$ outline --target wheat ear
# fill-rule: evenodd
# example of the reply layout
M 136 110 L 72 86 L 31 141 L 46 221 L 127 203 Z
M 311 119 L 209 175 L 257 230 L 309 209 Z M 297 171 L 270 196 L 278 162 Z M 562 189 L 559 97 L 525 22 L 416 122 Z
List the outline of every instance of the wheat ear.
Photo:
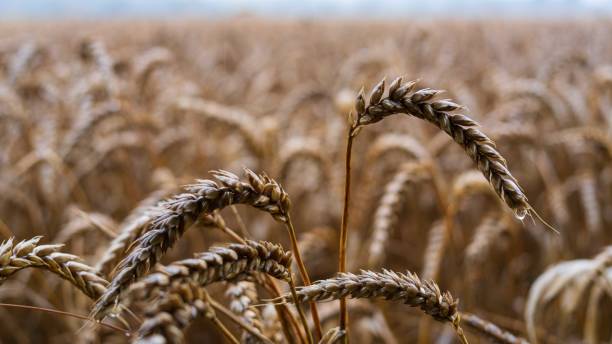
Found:
M 269 213 L 276 219 L 283 222 L 287 220 L 290 202 L 287 196 L 277 183 L 265 176 L 259 176 L 249 170 L 245 169 L 249 182 L 242 181 L 234 174 L 224 171 L 212 172 L 220 184 L 210 180 L 200 180 L 193 184 L 186 187 L 186 193 L 180 194 L 160 204 L 158 214 L 150 223 L 144 234 L 134 243 L 135 247 L 122 261 L 119 265 L 108 289 L 96 304 L 92 314 L 97 318 L 101 318 L 117 298 L 120 292 L 147 272 L 159 259 L 200 216 L 208 214 L 233 204 L 248 204 Z
M 86 264 L 77 256 L 70 254 L 60 252 L 59 250 L 63 245 L 54 244 L 48 245 L 39 245 L 41 235 L 36 237 L 13 244 L 13 237 L 0 245 L 0 283 L 19 271 L 28 268 L 38 268 L 50 271 L 55 274 L 68 281 L 90 298 L 95 300 L 106 291 L 107 281 L 96 273 L 94 269 Z
M 525 217 L 531 209 L 527 199 L 518 183 L 507 168 L 506 161 L 497 150 L 494 142 L 477 128 L 478 124 L 466 115 L 450 113 L 462 107 L 448 100 L 434 100 L 433 98 L 442 91 L 425 88 L 412 92 L 416 82 L 412 81 L 404 83 L 401 78 L 396 78 L 389 87 L 388 97 L 382 97 L 385 90 L 384 80 L 374 87 L 367 106 L 362 91 L 358 97 L 356 103 L 357 117 L 356 121 L 358 127 L 378 122 L 391 115 L 398 114 L 405 114 L 425 120 L 435 125 L 446 133 L 465 150 L 468 156 L 472 159 L 498 195 L 519 218 Z
M 439 321 L 451 323 L 458 332 L 462 333 L 460 326 L 460 317 L 457 307 L 458 301 L 448 292 L 442 293 L 437 285 L 432 281 L 422 281 L 417 275 L 410 272 L 400 273 L 387 270 L 381 272 L 363 271 L 359 274 L 341 273 L 335 278 L 316 281 L 311 285 L 298 288 L 297 293 L 297 299 L 301 302 L 312 301 L 330 301 L 342 298 L 350 298 L 357 299 L 361 298 L 374 299 L 381 298 L 391 301 L 400 301 L 413 307 L 418 307 L 424 312 Z M 289 293 L 272 301 L 276 302 L 293 302 L 293 298 Z
M 216 316 L 215 312 L 209 303 L 209 296 L 205 289 L 196 282 L 183 282 L 174 284 L 159 300 L 145 310 L 145 319 L 138 332 L 138 338 L 133 342 L 140 344 L 166 343 L 179 344 L 185 341 L 183 330 L 196 318 L 202 315 L 213 322 L 232 343 L 236 344 L 240 343 L 219 320 Z

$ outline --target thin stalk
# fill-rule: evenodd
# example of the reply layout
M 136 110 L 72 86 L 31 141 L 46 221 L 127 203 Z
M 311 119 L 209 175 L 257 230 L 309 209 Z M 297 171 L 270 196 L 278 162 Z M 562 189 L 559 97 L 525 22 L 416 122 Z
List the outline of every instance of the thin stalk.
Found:
M 213 317 L 212 321 L 215 325 L 229 341 L 233 344 L 240 344 L 240 342 L 225 326 L 217 317 Z
M 38 307 L 34 306 L 24 305 L 5 303 L 0 303 L 0 307 L 5 307 L 18 308 L 32 310 L 40 311 L 60 315 L 67 316 L 91 322 L 99 325 L 122 333 L 128 335 L 132 334 L 129 330 L 125 329 L 106 323 L 97 321 L 93 319 L 86 316 L 74 313 L 68 312 L 47 308 Z
M 256 337 L 264 343 L 273 344 L 271 340 L 260 333 L 256 330 L 250 325 L 246 323 L 241 320 L 233 313 L 225 307 L 219 303 L 213 300 L 209 300 L 209 302 L 214 309 L 229 318 L 233 322 L 251 334 Z
M 277 311 L 279 318 L 284 323 L 290 323 L 293 327 L 293 328 L 297 329 L 297 324 L 295 320 L 291 314 L 288 310 L 286 305 L 276 306 L 275 308 Z M 267 275 L 265 277 L 266 284 L 265 285 L 272 295 L 276 297 L 281 295 L 280 291 L 273 280 Z M 238 234 L 227 226 L 222 226 L 221 230 L 242 244 L 246 244 L 245 239 Z M 285 332 L 285 336 L 290 343 L 293 343 L 294 341 L 292 337 L 287 330 L 287 326 L 283 326 L 283 331 Z M 241 222 L 240 215 L 236 212 L 235 214 L 237 219 Z M 261 339 L 266 338 L 261 335 L 253 334 Z M 301 338 L 303 343 L 304 339 Z M 254 332 L 248 331 L 252 333 Z
M 250 236 L 248 232 L 247 228 L 236 206 L 232 205 L 230 208 L 233 214 L 238 225 L 238 229 L 241 235 L 245 237 L 246 237 Z
M 298 245 L 296 233 L 290 215 L 287 215 L 287 220 L 285 223 L 287 227 L 290 237 L 292 247 L 300 275 L 305 286 L 309 286 L 311 283 L 309 276 L 301 255 Z M 318 312 L 315 301 L 309 302 L 311 311 L 311 315 L 315 329 L 315 338 L 318 342 L 322 337 L 322 331 Z
M 294 304 L 298 312 L 301 321 L 305 331 L 308 337 L 308 343 L 310 344 L 314 344 L 314 342 L 312 334 L 310 330 L 309 329 L 305 314 L 298 299 L 296 290 L 295 288 L 295 284 L 292 275 L 292 277 L 289 281 L 289 284 L 290 290 L 294 300 Z
M 355 124 L 351 124 L 347 136 L 347 140 L 345 164 L 345 177 L 344 200 L 344 205 L 341 223 L 339 250 L 339 272 L 346 272 L 346 256 L 348 237 L 349 206 L 350 196 L 351 168 L 351 160 L 353 140 L 357 127 Z M 348 311 L 345 298 L 340 298 L 340 330 L 346 332 L 343 341 L 347 344 L 349 339 L 348 324 Z
M 275 305 L 275 309 L 276 309 L 280 320 L 283 324 L 282 328 L 286 338 L 290 343 L 295 343 L 294 337 L 290 335 L 289 328 L 293 329 L 299 338 L 301 343 L 305 343 L 306 339 L 304 338 L 303 334 L 299 329 L 297 322 L 292 313 L 288 309 L 286 304 L 282 304 L 280 305 Z M 278 297 L 282 294 L 279 289 L 274 280 L 268 275 L 264 275 L 266 283 L 265 284 L 266 288 L 274 297 Z
M 432 182 L 440 211 L 444 213 L 444 231 L 443 246 L 445 248 L 452 233 L 453 223 L 455 208 L 444 192 L 447 188 L 447 187 L 440 175 L 438 167 L 434 161 L 430 161 L 428 167 L 432 177 Z M 430 343 L 431 341 L 430 334 L 432 321 L 430 317 L 423 315 L 422 314 L 419 323 L 418 338 L 417 343 L 422 344 Z M 425 278 L 437 281 L 440 268 L 440 265 L 432 272 L 433 276 L 422 276 Z
M 238 234 L 233 230 L 230 228 L 226 226 L 221 226 L 219 229 L 226 234 L 236 241 L 242 244 L 246 244 L 246 243 L 245 239 Z

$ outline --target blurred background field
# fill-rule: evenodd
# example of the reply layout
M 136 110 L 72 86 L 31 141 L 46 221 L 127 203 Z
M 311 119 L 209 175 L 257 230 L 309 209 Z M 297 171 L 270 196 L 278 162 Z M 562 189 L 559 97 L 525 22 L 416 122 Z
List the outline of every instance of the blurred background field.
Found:
M 337 271 L 339 230 L 342 216 L 347 119 L 361 86 L 367 93 L 383 78 L 419 79 L 416 87 L 446 90 L 437 99 L 451 99 L 492 138 L 534 210 L 560 233 L 529 217 L 521 220 L 502 201 L 465 151 L 440 129 L 419 119 L 397 114 L 364 129 L 355 140 L 348 263 L 349 271 L 374 270 L 412 271 L 450 291 L 465 314 L 475 314 L 526 340 L 548 343 L 605 343 L 612 337 L 612 252 L 610 248 L 612 217 L 612 6 L 608 1 L 433 1 L 424 3 L 392 1 L 285 2 L 131 1 L 3 1 L 0 7 L 0 237 L 16 242 L 41 235 L 40 243 L 63 243 L 61 251 L 76 255 L 100 279 L 112 281 L 114 265 L 134 247 L 129 245 L 149 229 L 152 214 L 143 211 L 198 178 L 209 179 L 209 170 L 224 169 L 242 176 L 243 166 L 276 179 L 290 196 L 300 250 L 312 281 L 333 278 Z M 349 301 L 352 343 L 458 343 L 451 325 L 428 320 L 418 309 L 378 299 Z M 46 271 L 13 269 L 35 254 L 3 246 L 0 250 L 0 301 L 88 315 L 95 300 L 74 287 L 80 280 L 66 282 Z M 130 337 L 108 328 L 85 326 L 81 319 L 0 306 L 0 337 L 3 343 L 127 342 L 137 337 L 140 321 L 128 317 Z M 229 229 L 247 228 L 249 238 L 292 246 L 284 227 L 269 216 L 248 206 L 219 211 Z M 160 260 L 165 264 L 236 240 L 215 226 L 200 220 Z M 179 342 L 230 341 L 203 315 L 185 330 L 184 338 L 165 336 Z M 263 334 L 277 342 L 289 342 L 272 307 L 263 307 L 254 317 Z M 212 298 L 246 318 L 227 289 L 244 282 L 228 281 L 206 287 Z M 337 326 L 337 301 L 319 305 L 324 330 Z M 464 324 L 469 342 L 490 342 L 492 335 Z M 218 316 L 242 342 L 258 342 L 238 326 Z M 117 251 L 117 239 L 144 216 L 145 220 Z M 254 304 L 273 296 L 256 280 Z M 118 256 L 100 268 L 113 246 Z M 135 305 L 134 312 L 146 319 L 147 313 Z

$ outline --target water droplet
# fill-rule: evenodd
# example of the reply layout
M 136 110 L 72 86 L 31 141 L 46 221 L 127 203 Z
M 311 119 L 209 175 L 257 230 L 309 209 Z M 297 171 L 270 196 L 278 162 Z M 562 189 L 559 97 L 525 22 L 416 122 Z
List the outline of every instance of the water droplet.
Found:
M 523 221 L 527 215 L 528 213 L 528 211 L 524 209 L 520 209 L 515 211 L 515 216 L 518 220 Z
M 126 337 L 131 337 L 131 333 L 127 332 L 124 333 Z

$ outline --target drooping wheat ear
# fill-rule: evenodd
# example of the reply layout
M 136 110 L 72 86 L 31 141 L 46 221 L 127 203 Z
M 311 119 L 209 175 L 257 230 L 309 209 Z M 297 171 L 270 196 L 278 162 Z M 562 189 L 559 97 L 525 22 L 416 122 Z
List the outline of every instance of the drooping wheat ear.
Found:
M 403 273 L 394 272 L 385 269 L 381 272 L 363 271 L 359 274 L 347 273 L 340 273 L 337 277 L 316 281 L 312 285 L 299 287 L 297 291 L 298 301 L 303 302 L 311 300 L 322 302 L 336 300 L 344 297 L 356 299 L 363 298 L 372 299 L 383 298 L 390 301 L 400 301 L 413 307 L 418 307 L 436 320 L 458 324 L 459 316 L 457 309 L 458 302 L 447 292 L 442 293 L 437 285 L 432 281 L 421 281 L 417 275 L 411 272 Z M 292 304 L 293 298 L 289 293 L 274 301 L 280 301 Z
M 412 92 L 416 82 L 414 81 L 403 83 L 401 78 L 397 78 L 390 84 L 387 98 L 382 97 L 385 90 L 384 79 L 373 89 L 367 107 L 362 91 L 356 100 L 357 120 L 358 126 L 363 126 L 377 122 L 390 115 L 402 113 L 422 119 L 432 123 L 452 137 L 454 141 L 463 147 L 469 157 L 476 163 L 478 168 L 487 179 L 497 194 L 518 217 L 523 218 L 528 214 L 531 208 L 526 197 L 518 183 L 507 168 L 506 161 L 496 149 L 495 143 L 477 128 L 478 124 L 466 115 L 449 113 L 462 107 L 448 100 L 432 100 L 440 91 L 427 88 Z
M 209 251 L 198 254 L 193 258 L 177 261 L 161 268 L 156 272 L 147 276 L 131 286 L 131 296 L 138 300 L 147 299 L 175 281 L 192 280 L 203 286 L 220 281 L 235 281 L 246 277 L 254 272 L 261 272 L 284 281 L 289 281 L 290 277 L 291 252 L 285 250 L 279 245 L 264 241 L 258 242 L 248 240 L 246 244 L 232 244 L 226 247 L 213 247 Z
M 159 213 L 150 223 L 144 234 L 134 243 L 134 248 L 128 256 L 120 263 L 112 280 L 108 290 L 98 302 L 94 308 L 93 314 L 98 318 L 102 317 L 118 296 L 120 292 L 147 272 L 161 257 L 199 217 L 233 204 L 246 204 L 267 212 L 277 220 L 283 222 L 287 221 L 290 204 L 288 196 L 276 182 L 264 175 L 259 176 L 250 170 L 244 169 L 249 181 L 242 181 L 234 174 L 224 171 L 212 172 L 220 184 L 210 180 L 201 180 L 184 188 L 187 192 L 176 196 L 160 204 Z
M 557 123 L 559 125 L 566 125 L 571 122 L 573 119 L 567 108 L 555 93 L 545 84 L 539 80 L 531 79 L 517 79 L 513 80 L 500 80 L 503 87 L 501 90 L 506 99 L 529 98 L 536 100 L 540 105 L 541 109 L 548 113 Z M 542 111 L 538 111 L 540 114 Z
M 588 126 L 583 126 L 585 127 L 573 128 L 560 131 L 546 140 L 547 144 L 565 144 L 569 146 L 588 143 L 592 145 L 592 151 L 599 151 L 603 153 L 607 159 L 612 159 L 612 137 L 606 130 L 598 127 Z
M 262 320 L 264 335 L 269 338 L 275 343 L 282 343 L 285 341 L 285 337 L 283 329 L 283 322 L 280 320 L 278 312 L 273 305 L 265 305 L 261 311 Z
M 588 230 L 593 233 L 598 233 L 601 229 L 601 218 L 600 203 L 598 199 L 598 194 L 597 179 L 593 171 L 587 170 L 580 174 L 578 182 L 579 184 L 579 191 L 585 216 L 586 225 Z
M 141 201 L 131 213 L 119 226 L 118 234 L 111 242 L 96 265 L 96 269 L 100 274 L 108 275 L 117 262 L 122 259 L 133 241 L 147 228 L 147 225 L 162 211 L 155 206 L 160 201 L 171 194 L 172 188 L 168 187 L 155 191 Z
M 360 191 L 355 196 L 356 209 L 362 210 L 354 213 L 354 224 L 368 223 L 368 216 L 371 214 L 366 210 L 370 208 L 379 187 L 380 174 L 385 171 L 385 165 L 384 161 L 390 161 L 390 159 L 384 160 L 384 157 L 392 153 L 400 153 L 405 156 L 407 161 L 424 161 L 429 160 L 430 156 L 425 146 L 413 136 L 407 134 L 389 133 L 378 136 L 367 150 L 364 165 L 373 167 L 367 168 L 363 173 L 363 178 L 360 178 Z
M 527 340 L 521 337 L 516 336 L 511 333 L 500 328 L 496 325 L 473 314 L 461 312 L 461 317 L 462 323 L 465 327 L 485 336 L 496 342 L 506 344 L 530 344 Z
M 136 58 L 134 62 L 136 87 L 138 91 L 138 95 L 143 98 L 149 81 L 155 70 L 160 68 L 170 63 L 173 58 L 173 54 L 168 49 L 161 47 L 155 47 L 149 50 L 148 50 Z
M 7 70 L 7 74 L 9 83 L 12 84 L 16 83 L 24 73 L 29 68 L 32 61 L 33 61 L 37 54 L 40 54 L 41 49 L 37 43 L 33 41 L 27 41 L 20 46 L 17 52 L 13 55 L 8 63 Z
M 94 229 L 102 233 L 109 238 L 114 238 L 117 225 L 113 219 L 107 215 L 95 212 L 85 212 L 75 206 L 70 206 L 68 209 L 70 219 L 62 229 L 56 236 L 52 242 L 65 243 L 81 233 Z
M 602 316 L 598 309 L 602 309 L 600 296 L 610 295 L 612 288 L 612 246 L 606 246 L 601 252 L 591 259 L 579 259 L 560 262 L 544 271 L 531 285 L 527 299 L 524 316 L 527 327 L 527 335 L 530 341 L 535 344 L 539 343 L 536 321 L 540 313 L 555 300 L 562 300 L 559 304 L 560 308 L 556 313 L 562 315 L 573 315 L 580 306 L 587 305 L 587 316 L 585 320 L 585 330 L 590 328 L 594 332 L 586 332 L 584 336 L 597 337 L 597 330 L 598 316 Z M 596 310 L 591 309 L 591 301 L 599 305 Z M 598 286 L 603 288 L 607 291 L 601 295 L 598 290 Z M 558 326 L 564 326 L 557 321 Z M 601 342 L 595 339 L 593 343 Z M 593 296 L 598 298 L 593 300 Z M 590 325 L 587 321 L 592 321 Z
M 47 270 L 57 275 L 66 280 L 79 289 L 86 295 L 92 299 L 96 299 L 105 292 L 108 282 L 97 274 L 94 269 L 86 264 L 77 256 L 65 253 L 59 251 L 63 245 L 54 244 L 46 245 L 38 245 L 41 235 L 36 237 L 13 244 L 13 237 L 0 245 L 0 284 L 12 275 L 23 269 L 30 268 L 38 268 Z
M 178 100 L 175 106 L 177 110 L 187 112 L 195 113 L 213 121 L 221 123 L 235 130 L 240 133 L 246 142 L 248 147 L 256 157 L 263 158 L 265 151 L 265 146 L 259 130 L 262 127 L 254 117 L 254 116 L 240 109 L 229 107 L 216 103 L 199 99 L 183 97 Z
M 65 137 L 60 148 L 60 156 L 71 161 L 78 158 L 73 156 L 76 150 L 80 147 L 84 140 L 88 140 L 97 126 L 110 118 L 121 115 L 121 108 L 119 103 L 115 101 L 110 101 L 93 108 L 91 102 L 84 103 L 81 110 L 81 115 L 78 117 L 73 126 L 68 132 Z
M 427 244 L 423 258 L 423 269 L 421 274 L 424 279 L 430 279 L 437 276 L 442 262 L 443 257 L 445 252 L 442 248 L 446 246 L 447 239 L 445 236 L 446 234 L 445 221 L 435 221 L 432 225 L 429 231 Z
M 184 127 L 177 128 L 170 128 L 166 129 L 154 138 L 153 145 L 156 155 L 162 156 L 171 149 L 187 142 L 192 138 L 191 132 Z
M 226 294 L 230 299 L 230 310 L 240 317 L 240 319 L 252 327 L 261 334 L 263 334 L 263 325 L 260 310 L 252 306 L 258 303 L 258 296 L 256 286 L 253 282 L 247 281 L 241 281 L 231 285 L 227 290 Z M 241 338 L 241 342 L 247 344 L 253 344 L 260 343 L 260 340 L 247 331 L 243 331 Z
M 43 230 L 46 228 L 46 224 L 43 213 L 37 202 L 33 199 L 31 194 L 25 192 L 11 183 L 7 183 L 0 179 L 0 202 L 8 202 L 12 203 L 14 211 L 21 208 L 27 215 L 28 222 L 34 227 Z
M 403 207 L 408 188 L 412 183 L 417 183 L 426 177 L 427 166 L 423 163 L 405 163 L 394 176 L 390 182 L 386 185 L 384 193 L 375 212 L 372 232 L 372 236 L 369 247 L 368 266 L 373 267 L 377 267 L 383 260 L 385 256 L 385 250 L 389 237 L 397 225 L 399 219 L 399 215 Z
M 114 153 L 123 149 L 130 149 L 134 150 L 138 149 L 145 154 L 148 153 L 148 143 L 146 142 L 142 133 L 133 131 L 123 131 L 104 136 L 102 140 L 95 142 L 94 153 L 81 160 L 76 161 L 75 174 L 75 184 L 83 179 L 90 173 L 95 172 L 97 167 L 102 163 L 107 161 L 107 157 Z
M 138 337 L 132 342 L 137 344 L 182 343 L 185 341 L 184 330 L 193 320 L 200 316 L 204 316 L 208 319 L 213 320 L 217 318 L 214 310 L 208 302 L 208 295 L 205 289 L 197 283 L 192 281 L 187 281 L 182 283 L 176 283 L 153 304 L 145 309 L 145 319 L 138 331 Z
M 316 227 L 304 233 L 300 237 L 298 245 L 304 261 L 311 271 L 316 271 L 320 273 L 335 271 L 335 267 L 330 266 L 329 263 L 330 255 L 335 253 L 335 244 L 337 240 L 337 231 L 329 227 Z M 294 262 L 294 267 L 293 271 L 296 271 L 297 266 Z
M 281 181 L 286 181 L 291 167 L 295 162 L 303 159 L 313 161 L 319 169 L 320 177 L 323 181 L 327 181 L 331 180 L 331 168 L 330 163 L 323 153 L 325 151 L 317 139 L 300 137 L 291 139 L 284 143 L 281 151 L 279 155 L 279 177 Z
M 535 144 L 538 137 L 538 132 L 535 125 L 523 122 L 516 121 L 500 122 L 499 119 L 486 124 L 490 124 L 490 131 L 488 132 L 491 138 L 498 142 L 507 143 L 519 144 L 527 146 Z M 450 144 L 445 133 L 438 133 L 428 142 L 428 146 L 433 156 L 439 156 Z
M 389 133 L 380 136 L 370 145 L 366 154 L 366 164 L 370 165 L 374 163 L 384 155 L 394 151 L 398 151 L 404 153 L 414 159 L 419 160 L 428 159 L 430 155 L 426 147 L 418 140 L 412 136 L 407 134 Z
M 466 248 L 465 253 L 466 266 L 474 266 L 483 264 L 486 258 L 492 253 L 492 249 L 500 236 L 504 231 L 508 230 L 509 224 L 507 218 L 496 216 L 486 216 L 474 231 L 473 238 Z
M 98 40 L 89 39 L 82 42 L 80 54 L 82 59 L 86 62 L 93 62 L 97 70 L 104 79 L 109 97 L 115 98 L 118 92 L 113 67 L 114 62 L 112 58 L 109 54 L 103 42 Z

